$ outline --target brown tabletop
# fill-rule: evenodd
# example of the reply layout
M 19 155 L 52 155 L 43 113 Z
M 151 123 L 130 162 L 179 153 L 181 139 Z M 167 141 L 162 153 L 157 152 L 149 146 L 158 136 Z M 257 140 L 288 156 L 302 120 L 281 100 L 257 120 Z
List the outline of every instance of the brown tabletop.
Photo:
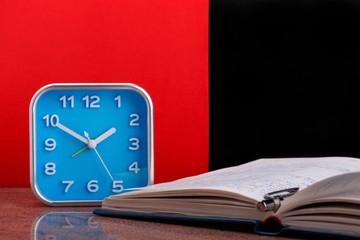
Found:
M 246 239 L 289 239 L 287 238 L 258 235 L 250 232 L 241 230 L 241 226 L 237 229 L 233 227 L 229 229 L 224 226 L 196 225 L 134 220 L 118 218 L 104 217 L 92 214 L 94 207 L 49 207 L 40 202 L 33 194 L 30 188 L 0 188 L 0 239 L 75 239 L 79 240 L 84 239 L 106 239 L 110 240 L 117 239 L 145 239 L 149 240 L 154 239 L 188 240 L 197 239 L 215 240 Z

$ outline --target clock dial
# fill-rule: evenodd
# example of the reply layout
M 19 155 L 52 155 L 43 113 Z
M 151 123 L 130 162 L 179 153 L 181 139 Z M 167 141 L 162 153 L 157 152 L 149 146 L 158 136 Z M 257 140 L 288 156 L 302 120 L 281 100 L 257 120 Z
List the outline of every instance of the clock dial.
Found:
M 152 105 L 149 95 L 141 88 L 132 84 L 70 84 L 52 84 L 41 89 L 34 95 L 31 105 L 31 180 L 34 192 L 41 200 L 50 205 L 96 203 L 113 194 L 117 194 L 132 188 L 145 187 L 153 182 L 153 166 Z

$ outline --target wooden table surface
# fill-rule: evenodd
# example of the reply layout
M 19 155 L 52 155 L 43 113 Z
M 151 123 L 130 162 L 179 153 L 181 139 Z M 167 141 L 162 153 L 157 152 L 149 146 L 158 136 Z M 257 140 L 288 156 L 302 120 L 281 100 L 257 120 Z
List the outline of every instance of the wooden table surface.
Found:
M 110 240 L 119 239 L 144 239 L 149 240 L 153 239 L 190 240 L 198 240 L 203 239 L 210 240 L 269 239 L 289 239 L 289 238 L 258 235 L 242 229 L 233 227 L 230 229 L 225 226 L 195 225 L 145 221 L 116 218 L 98 216 L 92 213 L 94 207 L 49 207 L 40 202 L 33 194 L 30 188 L 0 188 L 0 240 L 11 239 L 75 239 L 79 240 L 84 239 L 106 239 Z

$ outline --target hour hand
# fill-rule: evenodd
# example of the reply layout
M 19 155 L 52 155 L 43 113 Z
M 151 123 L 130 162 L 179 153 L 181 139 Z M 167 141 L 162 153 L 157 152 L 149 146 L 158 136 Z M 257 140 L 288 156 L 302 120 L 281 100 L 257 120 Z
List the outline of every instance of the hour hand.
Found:
M 56 127 L 57 127 L 74 137 L 86 144 L 88 144 L 88 140 L 84 137 L 75 132 L 67 127 L 58 122 L 56 123 Z
M 109 137 L 116 132 L 116 129 L 115 128 L 111 128 L 105 132 L 98 137 L 93 141 L 97 142 L 95 143 L 98 144 L 104 140 Z
M 116 132 L 116 130 L 115 128 L 111 128 L 105 132 L 98 137 L 96 139 L 92 140 L 94 145 L 95 146 L 109 137 Z M 72 157 L 74 157 L 88 148 L 89 148 L 88 143 L 91 143 L 89 142 L 85 144 L 87 144 L 87 145 L 72 155 Z

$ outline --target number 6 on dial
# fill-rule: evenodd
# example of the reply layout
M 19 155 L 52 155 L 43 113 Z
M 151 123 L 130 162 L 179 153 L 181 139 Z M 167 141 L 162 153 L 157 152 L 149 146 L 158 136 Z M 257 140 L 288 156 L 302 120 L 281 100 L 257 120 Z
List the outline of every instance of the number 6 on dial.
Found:
M 151 99 L 147 92 L 137 85 L 128 83 L 118 84 L 113 83 L 83 84 L 52 84 L 44 86 L 35 93 L 30 104 L 30 132 L 31 186 L 35 195 L 43 202 L 49 205 L 100 205 L 102 200 L 112 194 L 120 194 L 131 189 L 147 186 L 153 183 L 153 107 Z

